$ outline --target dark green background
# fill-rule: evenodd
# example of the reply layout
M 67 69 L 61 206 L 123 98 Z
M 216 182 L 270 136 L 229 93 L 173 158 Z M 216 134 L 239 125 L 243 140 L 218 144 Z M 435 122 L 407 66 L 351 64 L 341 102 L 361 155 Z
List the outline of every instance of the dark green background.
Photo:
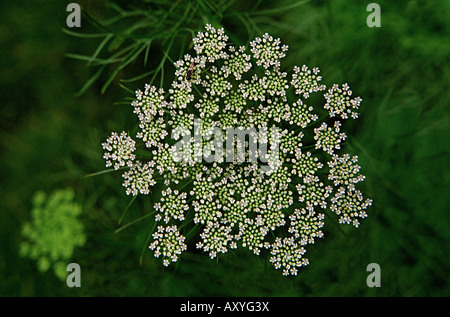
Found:
M 117 80 L 138 75 L 151 69 L 152 62 L 145 68 L 140 57 L 110 85 L 103 95 L 99 91 L 114 68 L 109 69 L 80 97 L 74 95 L 96 71 L 82 62 L 65 57 L 67 53 L 92 54 L 99 42 L 70 36 L 64 33 L 67 1 L 29 1 L 0 3 L 0 102 L 1 106 L 0 141 L 0 296 L 449 296 L 450 251 L 449 188 L 449 70 L 450 34 L 449 29 L 450 3 L 446 1 L 378 1 L 381 7 L 381 28 L 369 28 L 366 24 L 368 1 L 312 1 L 275 14 L 272 9 L 292 5 L 292 1 L 262 1 L 258 9 L 268 13 L 250 17 L 247 23 L 252 23 L 262 31 L 281 38 L 290 48 L 284 65 L 287 70 L 294 65 L 319 66 L 326 84 L 348 82 L 355 93 L 363 98 L 360 119 L 349 128 L 352 134 L 347 143 L 347 152 L 359 155 L 359 162 L 366 177 L 363 190 L 375 203 L 368 211 L 369 216 L 358 229 L 346 229 L 345 235 L 330 223 L 325 226 L 326 238 L 307 250 L 311 264 L 296 277 L 284 277 L 263 260 L 245 251 L 228 254 L 218 262 L 198 253 L 186 253 L 175 268 L 165 268 L 147 251 L 140 266 L 139 259 L 150 225 L 149 221 L 143 221 L 117 234 L 118 220 L 130 199 L 122 191 L 120 174 L 109 174 L 88 178 L 83 176 L 104 169 L 101 144 L 110 132 L 130 129 L 134 124 L 131 106 L 120 104 L 130 94 L 118 86 Z M 30 221 L 31 197 L 38 190 L 50 191 L 67 187 L 75 189 L 78 201 L 84 207 L 83 220 L 88 238 L 86 245 L 76 251 L 72 260 L 82 267 L 82 288 L 70 289 L 50 272 L 39 273 L 34 262 L 19 257 L 20 229 L 24 221 Z M 128 222 L 145 214 L 150 208 L 151 198 L 141 196 L 130 209 L 124 221 Z M 381 266 L 381 288 L 366 287 L 366 266 L 373 261 Z M 111 16 L 103 1 L 79 1 L 88 12 L 98 18 Z M 243 22 L 224 19 L 222 23 L 232 35 L 245 41 L 248 36 Z M 244 14 L 253 7 L 245 1 L 237 1 L 231 8 Z M 84 14 L 80 32 L 97 30 Z M 206 21 L 192 20 L 190 27 L 200 30 Z M 131 89 L 142 88 L 140 82 L 128 85 Z M 157 46 L 149 59 L 159 58 Z M 221 18 L 210 15 L 216 24 Z M 139 1 L 131 1 L 138 6 L 145 8 Z

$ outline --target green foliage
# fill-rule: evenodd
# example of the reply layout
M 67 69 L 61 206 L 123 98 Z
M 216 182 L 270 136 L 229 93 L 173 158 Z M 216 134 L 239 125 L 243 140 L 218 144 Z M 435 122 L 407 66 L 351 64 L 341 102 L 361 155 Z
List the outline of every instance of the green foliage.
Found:
M 98 40 L 98 45 L 91 55 L 86 55 L 75 53 L 67 53 L 67 57 L 85 62 L 87 66 L 96 70 L 92 77 L 86 82 L 77 94 L 82 94 L 106 73 L 106 78 L 102 84 L 101 92 L 105 93 L 108 88 L 115 80 L 119 80 L 122 87 L 129 83 L 148 78 L 147 83 L 152 84 L 159 77 L 162 88 L 169 63 L 172 59 L 181 59 L 185 52 L 191 49 L 193 45 L 186 39 L 194 37 L 196 32 L 206 23 L 210 22 L 214 26 L 219 26 L 224 23 L 239 24 L 252 36 L 262 32 L 252 21 L 253 17 L 269 16 L 282 13 L 304 5 L 311 0 L 299 1 L 293 4 L 283 5 L 268 9 L 259 10 L 260 2 L 244 4 L 234 0 L 226 1 L 193 0 L 179 1 L 138 1 L 136 5 L 122 6 L 118 3 L 106 2 L 105 6 L 110 13 L 110 17 L 102 20 L 94 18 L 89 11 L 84 11 L 85 17 L 97 26 L 97 30 L 90 33 L 73 31 L 66 28 L 62 30 L 69 35 L 87 40 L 94 39 Z M 237 43 L 242 42 L 233 34 L 231 38 Z M 137 71 L 136 63 L 147 71 Z M 124 78 L 124 74 L 130 74 L 128 78 Z
M 21 243 L 20 250 L 20 254 L 37 261 L 37 266 L 40 272 L 45 272 L 53 267 L 55 275 L 63 281 L 66 277 L 67 273 L 65 269 L 74 252 L 74 249 L 84 245 L 86 241 L 86 236 L 84 232 L 84 225 L 78 218 L 82 211 L 81 206 L 74 202 L 74 192 L 70 189 L 56 190 L 49 197 L 43 192 L 37 192 L 33 198 L 32 221 L 24 224 L 22 231 L 23 237 L 27 240 Z

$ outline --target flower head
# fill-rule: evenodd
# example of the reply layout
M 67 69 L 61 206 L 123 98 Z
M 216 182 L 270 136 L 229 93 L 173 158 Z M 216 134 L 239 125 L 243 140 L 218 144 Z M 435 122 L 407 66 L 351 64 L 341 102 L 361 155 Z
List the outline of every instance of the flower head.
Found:
M 139 161 L 136 161 L 130 170 L 126 172 L 122 175 L 124 179 L 123 185 L 126 189 L 126 194 L 135 196 L 139 194 L 148 195 L 150 192 L 150 187 L 155 186 L 156 182 L 153 177 L 154 169 L 153 171 L 154 162 L 152 161 L 148 163 L 143 163 Z
M 135 158 L 134 152 L 136 148 L 135 146 L 135 142 L 126 132 L 122 132 L 120 135 L 116 132 L 112 132 L 110 137 L 101 145 L 105 151 L 103 158 L 106 160 L 106 167 L 113 166 L 115 170 L 125 166 L 131 167 Z
M 299 197 L 299 201 L 306 203 L 306 208 L 311 211 L 315 205 L 325 209 L 327 205 L 326 199 L 332 191 L 332 186 L 326 186 L 319 180 L 318 176 L 307 176 L 303 178 L 303 184 L 299 184 L 296 186 L 298 193 Z
M 184 213 L 190 208 L 186 203 L 187 193 L 183 192 L 181 193 L 177 190 L 172 190 L 170 187 L 162 191 L 162 196 L 159 202 L 155 204 L 154 208 L 158 211 L 163 214 L 165 223 L 168 223 L 171 219 L 175 219 L 181 221 L 185 219 Z M 157 214 L 157 220 L 161 220 L 161 214 Z
M 211 259 L 215 258 L 218 253 L 226 253 L 228 250 L 228 248 L 236 248 L 237 246 L 234 237 L 231 233 L 232 229 L 232 226 L 222 225 L 216 222 L 209 221 L 200 236 L 202 239 L 202 241 L 197 243 L 197 248 L 202 249 L 207 252 L 208 252 Z
M 318 120 L 318 115 L 313 112 L 313 108 L 312 106 L 308 106 L 300 99 L 299 99 L 294 103 L 293 104 L 291 110 L 290 124 L 295 124 L 302 127 L 302 128 L 306 128 L 308 124 L 310 124 Z
M 165 108 L 167 107 L 167 103 L 164 98 L 164 89 L 159 89 L 146 83 L 144 92 L 137 90 L 136 93 L 136 99 L 131 103 L 134 108 L 134 113 L 137 114 L 140 121 L 147 121 L 151 118 L 158 115 L 162 116 Z
M 302 257 L 306 251 L 304 247 L 300 244 L 295 241 L 293 237 L 287 237 L 283 238 L 277 237 L 274 243 L 270 245 L 270 251 L 271 255 L 270 260 L 276 270 L 282 268 L 283 272 L 283 275 L 297 275 L 298 271 L 298 268 L 308 265 L 309 263 L 308 259 Z
M 323 237 L 324 213 L 328 209 L 338 215 L 340 223 L 358 226 L 371 203 L 356 186 L 365 179 L 357 162 L 357 157 L 339 153 L 347 137 L 339 120 L 356 119 L 361 98 L 351 98 L 352 94 L 347 84 L 331 87 L 327 92 L 318 68 L 296 67 L 290 72 L 282 68 L 281 62 L 289 47 L 267 33 L 251 41 L 249 47 L 233 45 L 223 29 L 216 29 L 207 23 L 205 30 L 198 32 L 193 40 L 195 55 L 186 54 L 175 63 L 174 79 L 168 92 L 148 84 L 143 91 L 137 90 L 132 106 L 138 117 L 139 130 L 136 136 L 139 141 L 138 145 L 125 133 L 113 135 L 104 145 L 107 166 L 129 168 L 123 174 L 126 191 L 128 195 L 148 194 L 157 181 L 164 183 L 160 200 L 154 205 L 158 227 L 150 247 L 156 257 L 162 257 L 164 266 L 178 260 L 178 256 L 192 244 L 207 253 L 211 260 L 237 247 L 245 248 L 260 256 L 268 255 L 275 269 L 282 269 L 283 275 L 296 275 L 300 267 L 308 265 L 309 261 L 304 256 L 307 247 Z M 315 104 L 314 94 L 325 99 L 325 106 Z M 180 228 L 187 230 L 186 239 L 177 228 L 181 222 Z M 139 160 L 135 158 L 134 150 L 139 145 Z M 189 236 L 196 232 L 200 232 L 196 240 Z
M 301 209 L 297 209 L 291 214 L 289 218 L 290 220 L 289 233 L 293 234 L 293 237 L 302 245 L 310 244 L 314 244 L 315 238 L 323 238 L 323 233 L 321 230 L 324 224 L 324 214 L 320 213 L 317 213 L 313 210 L 308 211 L 303 208 Z
M 217 30 L 209 24 L 206 24 L 206 32 L 198 32 L 197 36 L 193 40 L 194 45 L 194 49 L 198 55 L 207 57 L 208 62 L 212 63 L 218 59 L 224 59 L 228 57 L 228 55 L 225 51 L 226 44 L 228 40 L 228 36 L 224 34 L 224 29 L 219 29 Z
M 362 194 L 360 190 L 340 187 L 336 192 L 334 197 L 331 200 L 331 204 L 330 209 L 335 213 L 340 216 L 339 223 L 352 224 L 356 227 L 358 227 L 360 223 L 359 219 L 362 219 L 367 217 L 366 209 L 372 204 L 372 200 L 368 198 L 364 199 Z
M 328 162 L 330 168 L 329 173 L 329 180 L 331 180 L 336 187 L 341 185 L 346 186 L 352 186 L 357 183 L 364 180 L 365 176 L 359 173 L 361 168 L 360 166 L 355 163 L 359 160 L 357 156 L 350 157 L 350 154 L 345 154 L 341 157 L 335 154 L 332 158 L 332 160 Z
M 22 231 L 24 239 L 20 247 L 20 254 L 37 261 L 37 266 L 39 271 L 44 272 L 48 270 L 52 267 L 57 277 L 62 280 L 67 279 L 67 274 L 66 267 L 72 256 L 75 248 L 83 246 L 86 241 L 86 236 L 84 232 L 84 226 L 79 217 L 82 212 L 81 206 L 74 201 L 75 195 L 74 191 L 70 189 L 55 190 L 50 196 L 42 192 L 37 192 L 33 198 L 33 208 L 31 212 L 33 220 L 24 224 Z
M 322 79 L 322 77 L 318 75 L 320 71 L 318 67 L 314 67 L 311 71 L 306 65 L 303 65 L 301 69 L 297 66 L 294 67 L 294 72 L 292 76 L 291 84 L 295 88 L 295 92 L 297 95 L 301 95 L 305 98 L 309 98 L 310 94 L 320 91 L 325 90 L 325 85 L 319 83 Z
M 175 225 L 165 227 L 163 226 L 158 226 L 157 231 L 153 235 L 153 241 L 148 248 L 154 251 L 154 256 L 158 258 L 162 257 L 164 266 L 168 266 L 172 262 L 176 262 L 179 256 L 182 252 L 186 250 L 187 246 L 184 242 L 186 238 L 178 231 L 178 227 Z
M 315 134 L 314 138 L 316 141 L 315 148 L 318 149 L 322 148 L 326 152 L 331 155 L 334 154 L 334 150 L 339 150 L 341 147 L 341 142 L 346 139 L 346 134 L 339 131 L 341 125 L 339 121 L 335 121 L 334 127 L 329 127 L 325 122 L 318 128 L 314 129 Z
M 242 46 L 237 49 L 233 46 L 229 46 L 229 58 L 224 61 L 224 65 L 222 68 L 223 73 L 226 74 L 232 73 L 236 80 L 241 80 L 243 74 L 247 72 L 252 68 L 252 64 L 250 61 L 251 57 L 245 53 L 245 48 L 246 47 Z
M 254 41 L 250 42 L 251 50 L 258 66 L 262 66 L 266 69 L 273 67 L 277 69 L 281 67 L 280 60 L 286 56 L 286 51 L 288 50 L 288 46 L 284 44 L 282 46 L 280 38 L 275 39 L 266 32 L 261 38 L 257 37 Z
M 335 116 L 340 115 L 342 119 L 346 119 L 350 116 L 354 119 L 358 118 L 358 114 L 356 111 L 359 107 L 362 100 L 361 97 L 351 98 L 352 92 L 349 87 L 347 82 L 340 87 L 336 84 L 333 85 L 324 96 L 326 99 L 326 105 L 323 107 L 329 111 L 331 117 Z

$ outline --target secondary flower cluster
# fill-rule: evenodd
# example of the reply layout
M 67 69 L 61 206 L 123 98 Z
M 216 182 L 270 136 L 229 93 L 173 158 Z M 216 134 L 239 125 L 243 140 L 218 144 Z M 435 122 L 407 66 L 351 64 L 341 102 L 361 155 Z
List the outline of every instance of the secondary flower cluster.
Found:
M 337 154 L 348 136 L 342 131 L 344 119 L 357 119 L 361 98 L 353 96 L 348 84 L 332 85 L 327 92 L 318 67 L 294 67 L 292 75 L 281 71 L 281 62 L 289 48 L 268 34 L 250 41 L 250 48 L 232 45 L 224 31 L 207 24 L 205 31 L 200 31 L 193 40 L 195 56 L 187 54 L 175 64 L 174 80 L 167 91 L 147 84 L 144 91 L 137 90 L 132 106 L 139 122 L 139 129 L 136 136 L 148 150 L 143 156 L 135 154 L 136 142 L 125 132 L 112 134 L 103 145 L 107 167 L 128 169 L 123 173 L 125 192 L 130 195 L 148 195 L 159 179 L 163 184 L 161 198 L 154 206 L 158 226 L 150 246 L 156 257 L 162 257 L 164 266 L 176 261 L 191 244 L 213 258 L 239 247 L 247 248 L 258 255 L 268 254 L 271 263 L 285 275 L 296 275 L 299 268 L 310 263 L 305 256 L 307 246 L 324 236 L 323 229 L 326 212 L 336 213 L 339 223 L 358 225 L 372 202 L 355 185 L 364 180 L 355 156 Z M 322 94 L 324 102 L 322 106 L 311 105 L 309 97 L 314 94 Z M 226 139 L 233 146 L 231 150 L 222 146 Z M 203 136 L 199 140 L 190 133 L 195 130 Z M 236 134 L 229 138 L 226 131 L 231 128 Z M 206 153 L 214 153 L 215 160 L 208 160 Z M 238 134 L 247 131 L 247 138 L 239 139 Z M 252 152 L 251 147 L 259 141 L 259 148 Z M 198 232 L 197 239 L 190 237 Z
M 22 234 L 25 239 L 21 244 L 20 254 L 37 261 L 37 266 L 39 271 L 44 272 L 52 268 L 56 276 L 62 280 L 66 280 L 67 274 L 66 267 L 70 260 L 76 247 L 83 246 L 86 241 L 83 224 L 78 218 L 82 211 L 81 206 L 74 201 L 74 193 L 71 189 L 55 190 L 49 197 L 43 192 L 37 192 L 33 198 L 32 221 L 25 224 L 22 229 Z

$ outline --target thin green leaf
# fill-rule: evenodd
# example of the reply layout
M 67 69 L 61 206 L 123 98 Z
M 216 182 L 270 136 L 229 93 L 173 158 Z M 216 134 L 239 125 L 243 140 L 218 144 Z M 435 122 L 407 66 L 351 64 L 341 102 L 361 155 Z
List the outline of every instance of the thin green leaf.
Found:
M 249 13 L 252 15 L 267 15 L 280 13 L 282 12 L 291 10 L 295 8 L 303 5 L 311 1 L 312 0 L 302 0 L 304 1 L 299 1 L 287 6 L 274 8 L 273 9 L 261 10 Z
M 121 69 L 120 68 L 116 68 L 118 69 L 115 69 L 108 79 L 102 87 L 101 90 L 101 94 L 103 94 L 105 93 L 107 89 L 114 80 Z
M 139 259 L 140 266 L 142 266 L 142 264 L 144 253 L 145 250 L 148 249 L 148 245 L 151 237 L 156 227 L 156 220 L 153 225 L 151 231 L 150 229 L 148 236 L 147 234 L 146 240 L 142 249 L 141 252 Z
M 155 211 L 150 213 L 149 213 L 141 217 L 130 222 L 118 229 L 114 232 L 116 234 L 133 225 L 149 217 L 155 213 Z
M 75 37 L 84 38 L 101 38 L 106 36 L 110 33 L 96 33 L 92 34 L 82 33 L 76 32 L 62 28 L 62 32 Z
M 147 64 L 149 53 L 151 46 L 152 40 L 149 40 L 146 46 L 146 49 L 144 57 L 144 66 L 147 66 Z
M 118 84 L 118 85 L 129 93 L 132 94 L 134 94 L 134 91 L 130 89 L 121 83 Z M 131 103 L 127 102 L 122 103 L 125 104 L 129 105 Z
M 105 66 L 100 67 L 96 73 L 85 83 L 78 93 L 76 93 L 76 96 L 80 96 L 85 93 L 90 86 L 97 80 L 105 68 L 107 66 L 103 65 Z
M 137 196 L 134 196 L 129 203 L 122 214 L 122 215 L 119 220 L 118 223 L 120 225 L 124 217 L 131 206 L 134 202 L 136 200 Z
M 98 172 L 93 173 L 85 175 L 85 178 L 90 177 L 92 177 L 108 173 L 113 172 L 116 170 L 114 169 L 109 169 L 105 170 Z
M 90 56 L 80 55 L 78 54 L 68 53 L 64 55 L 68 58 L 70 58 L 88 62 L 91 61 L 91 63 L 95 62 L 94 65 L 104 65 L 109 64 L 116 63 L 121 61 L 121 59 L 115 59 L 111 58 L 107 59 L 97 59 L 99 58 L 92 59 L 92 57 Z
M 106 44 L 113 36 L 112 34 L 108 34 L 104 39 L 99 45 L 94 53 L 91 57 L 90 60 L 88 60 L 87 64 L 88 66 L 95 60 L 102 50 Z
M 134 82 L 143 78 L 147 76 L 152 74 L 158 70 L 155 69 L 150 71 L 134 77 L 133 78 L 125 79 L 121 79 L 120 81 L 124 83 L 129 83 Z
M 127 65 L 135 60 L 136 60 L 137 56 L 145 49 L 147 45 L 144 45 L 140 48 L 135 50 L 135 52 L 122 64 L 118 67 L 118 69 L 122 69 L 126 67 Z

